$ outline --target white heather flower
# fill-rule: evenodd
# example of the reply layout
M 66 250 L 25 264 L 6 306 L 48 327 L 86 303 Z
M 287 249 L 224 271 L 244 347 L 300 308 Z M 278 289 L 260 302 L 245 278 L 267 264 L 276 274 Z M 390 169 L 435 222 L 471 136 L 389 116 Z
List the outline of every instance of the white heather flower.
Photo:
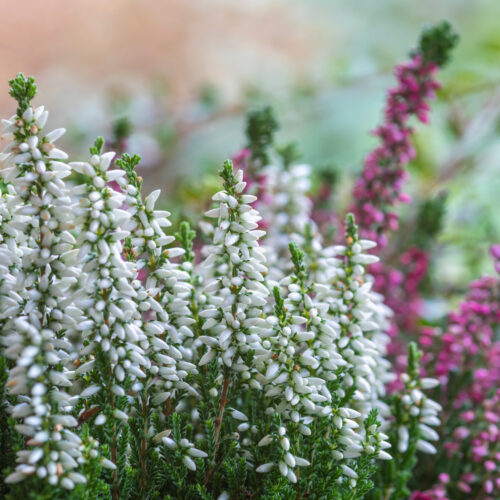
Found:
M 371 290 L 371 282 L 367 280 L 363 262 L 374 261 L 374 256 L 362 253 L 367 244 L 361 245 L 352 216 L 348 216 L 347 221 L 346 246 L 334 247 L 334 255 L 330 260 L 337 260 L 337 264 L 332 268 L 334 273 L 327 275 L 323 283 L 326 287 L 317 287 L 318 299 L 328 304 L 328 312 L 339 327 L 340 334 L 335 340 L 340 354 L 347 364 L 342 380 L 341 391 L 354 390 L 354 408 L 359 410 L 365 418 L 372 409 L 376 408 L 382 416 L 387 413 L 387 408 L 380 398 L 385 395 L 385 384 L 392 380 L 393 376 L 390 371 L 390 364 L 385 358 L 385 349 L 388 339 L 385 331 L 388 325 L 387 319 L 390 312 L 381 302 L 381 298 Z
M 235 185 L 241 182 L 242 172 L 233 173 L 232 164 L 227 161 L 221 174 L 225 182 L 225 189 L 213 196 L 218 208 L 208 214 L 217 219 L 214 229 L 213 243 L 204 248 L 205 259 L 201 265 L 205 281 L 204 290 L 207 299 L 200 311 L 200 317 L 205 318 L 202 328 L 207 339 L 204 343 L 217 352 L 218 357 L 227 367 L 231 367 L 246 380 L 252 368 L 245 365 L 245 358 L 249 351 L 261 348 L 263 326 L 260 318 L 261 308 L 266 305 L 269 293 L 267 287 L 263 284 L 267 269 L 264 255 L 259 247 L 258 240 L 264 233 L 256 228 L 261 216 L 247 204 L 253 202 L 256 198 L 235 190 Z
M 286 169 L 281 166 L 272 165 L 264 168 L 262 173 L 266 178 L 264 197 L 266 201 L 258 204 L 259 209 L 268 229 L 264 244 L 268 255 L 268 264 L 272 273 L 272 279 L 280 279 L 285 271 L 289 271 L 288 248 L 290 239 L 302 247 L 307 224 L 311 224 L 311 215 L 312 203 L 308 195 L 311 185 L 310 177 L 311 169 L 309 165 L 302 164 L 290 166 Z
M 106 425 L 111 425 L 113 419 L 117 424 L 116 432 L 128 417 L 127 412 L 114 407 L 118 388 L 122 386 L 126 378 L 133 380 L 144 377 L 150 362 L 145 358 L 143 345 L 147 342 L 137 298 L 138 291 L 134 281 L 137 274 L 135 263 L 123 259 L 123 239 L 129 235 L 126 225 L 131 215 L 121 208 L 125 199 L 124 195 L 109 187 L 109 182 L 120 178 L 125 173 L 120 170 L 108 170 L 115 153 L 101 153 L 102 141 L 98 139 L 91 150 L 92 156 L 89 162 L 71 163 L 72 167 L 85 177 L 85 185 L 76 189 L 80 193 L 79 222 L 81 229 L 76 242 L 79 248 L 78 261 L 82 268 L 80 283 L 82 291 L 77 303 L 86 319 L 77 325 L 81 333 L 83 346 L 80 353 L 80 362 L 87 363 L 95 357 L 96 361 L 87 372 L 96 383 L 83 391 L 89 391 L 89 402 L 103 407 L 109 405 L 112 410 L 107 416 Z M 125 408 L 131 402 L 124 400 Z
M 5 191 L 0 190 L 0 328 L 11 317 L 16 316 L 19 312 L 21 305 L 21 298 L 16 291 L 16 284 L 19 283 L 19 276 L 22 271 L 22 262 L 23 250 L 22 248 L 25 243 L 26 235 L 22 230 L 24 225 L 29 218 L 18 214 L 17 205 L 22 201 L 17 197 L 16 190 L 12 184 L 8 184 Z M 0 167 L 0 175 L 2 170 Z
M 164 234 L 164 228 L 171 226 L 168 211 L 155 210 L 155 203 L 160 194 L 159 190 L 154 191 L 143 200 L 141 192 L 142 182 L 135 172 L 135 168 L 139 161 L 139 156 L 124 155 L 117 163 L 126 174 L 118 180 L 125 197 L 125 202 L 130 218 L 124 226 L 132 236 L 126 240 L 125 250 L 129 259 L 135 261 L 139 275 L 133 284 L 137 292 L 135 299 L 142 314 L 145 332 L 149 340 L 149 344 L 146 354 L 152 364 L 151 369 L 152 388 L 155 393 L 151 401 L 155 404 L 159 405 L 175 396 L 179 389 L 182 395 L 187 391 L 196 396 L 196 392 L 184 380 L 197 372 L 196 367 L 191 361 L 192 351 L 188 345 L 190 338 L 194 336 L 190 327 L 194 322 L 188 305 L 192 287 L 189 281 L 189 274 L 170 259 L 182 256 L 184 252 L 183 248 L 168 247 L 176 238 Z
M 282 457 L 276 463 L 272 462 L 265 463 L 260 465 L 256 468 L 256 472 L 261 473 L 266 473 L 271 471 L 276 466 L 277 466 L 281 474 L 289 479 L 293 484 L 297 479 L 293 469 L 299 466 L 305 466 L 310 465 L 308 461 L 302 457 L 294 456 L 290 449 L 290 442 L 286 434 L 288 430 L 282 426 L 276 431 L 263 437 L 258 443 L 258 447 L 266 447 L 272 444 L 277 451 L 276 455 Z
M 399 452 L 404 453 L 409 447 L 410 443 L 415 444 L 417 449 L 423 453 L 436 454 L 436 448 L 428 441 L 436 441 L 440 438 L 438 434 L 432 427 L 440 425 L 439 413 L 441 409 L 440 405 L 425 395 L 423 390 L 436 387 L 436 380 L 427 378 L 420 378 L 418 361 L 419 355 L 415 343 L 410 343 L 409 350 L 407 372 L 400 375 L 400 379 L 404 387 L 396 396 L 396 406 L 392 407 L 393 421 L 386 424 L 386 428 L 391 429 L 390 425 L 396 427 L 397 448 Z M 418 432 L 412 432 L 416 428 Z
M 72 345 L 67 339 L 75 336 L 76 326 L 71 310 L 73 295 L 72 288 L 79 274 L 70 257 L 73 246 L 71 232 L 74 216 L 74 207 L 64 180 L 71 172 L 69 166 L 59 160 L 67 158 L 66 154 L 54 146 L 53 142 L 63 134 L 62 128 L 46 135 L 42 130 L 48 114 L 43 107 L 33 108 L 27 105 L 20 116 L 4 121 L 5 131 L 12 139 L 2 154 L 1 178 L 8 186 L 6 194 L 2 194 L 0 201 L 0 293 L 0 323 L 5 356 L 13 360 L 16 365 L 10 370 L 8 385 L 11 394 L 20 396 L 21 405 L 15 407 L 12 414 L 22 422 L 16 426 L 18 431 L 28 437 L 26 450 L 19 451 L 16 470 L 7 478 L 7 482 L 16 482 L 36 472 L 40 478 L 47 477 L 44 472 L 50 463 L 57 461 L 64 472 L 71 472 L 83 458 L 81 440 L 73 434 L 71 457 L 65 452 L 67 440 L 55 438 L 51 432 L 56 426 L 59 430 L 57 436 L 66 434 L 65 427 L 76 426 L 76 420 L 64 414 L 71 409 L 70 396 L 63 389 L 72 383 L 65 367 L 71 356 Z M 73 488 L 73 482 L 69 479 L 63 483 L 61 475 L 49 474 L 48 481 L 52 484 L 60 483 L 64 488 Z M 15 80 L 23 89 L 33 85 L 21 74 Z

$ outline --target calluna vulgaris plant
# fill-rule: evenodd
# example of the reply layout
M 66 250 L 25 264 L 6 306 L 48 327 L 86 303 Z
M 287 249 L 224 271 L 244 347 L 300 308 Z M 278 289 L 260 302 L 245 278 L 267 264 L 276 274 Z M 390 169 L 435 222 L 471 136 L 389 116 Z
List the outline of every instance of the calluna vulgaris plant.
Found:
M 498 278 L 485 278 L 472 285 L 468 298 L 443 329 L 418 326 L 420 284 L 428 269 L 424 244 L 401 253 L 401 263 L 420 262 L 405 274 L 379 263 L 375 252 L 388 245 L 388 233 L 397 229 L 396 201 L 408 201 L 401 191 L 406 165 L 413 156 L 411 116 L 427 121 L 428 101 L 439 86 L 435 78 L 457 39 L 446 23 L 425 31 L 409 62 L 396 68 L 398 86 L 389 92 L 384 121 L 375 132 L 381 143 L 369 156 L 353 192 L 351 214 L 325 214 L 325 195 L 311 198 L 310 167 L 294 164 L 298 154 L 292 144 L 276 151 L 282 162 L 271 165 L 273 135 L 278 125 L 270 108 L 250 114 L 247 127 L 248 145 L 221 169 L 222 190 L 214 195 L 198 236 L 185 221 L 174 235 L 167 234 L 170 213 L 155 208 L 159 190 L 143 197 L 141 178 L 134 172 L 140 157 L 105 152 L 103 139 L 96 140 L 86 161 L 67 162 L 67 155 L 54 145 L 65 130 L 44 131 L 49 113 L 30 104 L 36 93 L 35 81 L 20 74 L 10 82 L 10 94 L 18 103 L 16 114 L 4 122 L 4 132 L 9 141 L 0 158 L 0 317 L 2 348 L 0 360 L 0 465 L 3 472 L 1 491 L 4 498 L 61 499 L 245 498 L 408 499 L 413 477 L 422 478 L 429 491 L 412 493 L 412 499 L 455 498 L 497 498 L 500 490 L 499 465 L 498 391 L 500 346 L 495 333 L 500 317 Z M 442 212 L 440 201 L 427 203 L 421 217 L 423 232 Z M 436 456 L 434 463 L 426 459 L 414 469 L 421 452 Z M 405 342 L 413 334 L 425 352 L 422 359 L 416 343 Z M 400 291 L 412 298 L 406 308 Z

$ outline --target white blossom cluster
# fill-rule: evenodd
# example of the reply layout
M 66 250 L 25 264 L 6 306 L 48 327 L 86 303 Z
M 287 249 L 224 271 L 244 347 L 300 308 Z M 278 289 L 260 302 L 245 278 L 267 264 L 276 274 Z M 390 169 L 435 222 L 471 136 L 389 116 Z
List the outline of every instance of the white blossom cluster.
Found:
M 126 197 L 108 184 L 125 175 L 123 170 L 109 169 L 115 153 L 100 154 L 96 151 L 88 162 L 75 162 L 71 164 L 72 168 L 83 176 L 86 182 L 73 190 L 80 196 L 79 217 L 80 233 L 77 238 L 78 261 L 82 267 L 82 275 L 80 283 L 80 296 L 75 303 L 82 311 L 82 320 L 78 325 L 83 345 L 79 353 L 80 365 L 76 372 L 87 377 L 92 381 L 79 396 L 95 401 L 102 397 L 111 404 L 108 414 L 100 413 L 98 422 L 103 425 L 107 418 L 128 419 L 122 410 L 116 407 L 106 394 L 125 396 L 123 385 L 126 378 L 133 380 L 145 378 L 145 371 L 151 363 L 145 356 L 145 349 L 149 346 L 143 329 L 141 312 L 138 306 L 139 285 L 135 263 L 123 259 L 123 240 L 131 234 L 124 228 L 131 215 L 122 206 Z
M 157 455 L 173 457 L 187 472 L 205 470 L 205 484 L 212 478 L 221 445 L 232 439 L 232 447 L 256 473 L 278 473 L 294 484 L 300 478 L 299 468 L 314 468 L 314 449 L 318 440 L 339 474 L 339 482 L 354 489 L 359 478 L 358 458 L 390 460 L 388 437 L 391 427 L 397 425 L 398 452 L 405 452 L 411 442 L 411 419 L 418 419 L 418 450 L 433 453 L 439 407 L 422 393 L 435 384 L 432 379 L 420 379 L 415 371 L 402 379 L 405 387 L 398 401 L 407 420 L 393 419 L 384 388 L 393 378 L 385 353 L 389 311 L 374 290 L 364 267 L 377 260 L 369 251 L 375 244 L 358 238 L 353 219 L 347 218 L 346 244 L 326 248 L 310 217 L 309 168 L 302 165 L 282 169 L 267 167 L 269 201 L 261 204 L 269 234 L 260 229 L 261 216 L 255 208 L 256 197 L 247 193 L 242 171 L 226 162 L 221 172 L 224 188 L 215 195 L 203 227 L 210 240 L 202 249 L 199 263 L 192 249 L 192 236 L 184 226 L 177 238 L 167 233 L 170 213 L 154 208 L 161 192 L 155 191 L 143 199 L 140 179 L 134 171 L 139 159 L 125 155 L 115 163 L 113 152 L 103 152 L 103 140 L 96 140 L 89 161 L 65 163 L 66 155 L 52 144 L 63 134 L 62 128 L 45 135 L 46 110 L 29 106 L 3 124 L 12 140 L 0 157 L 0 321 L 4 356 L 11 361 L 8 384 L 17 430 L 25 437 L 26 448 L 18 453 L 18 466 L 6 481 L 15 482 L 32 475 L 69 489 L 86 480 L 78 471 L 86 457 L 79 433 L 81 423 L 87 421 L 111 452 L 99 460 L 102 467 L 116 471 L 119 465 L 118 444 L 129 419 L 143 418 L 142 448 L 153 446 Z M 178 416 L 185 413 L 189 424 L 181 428 Z M 93 440 L 91 456 L 96 457 L 98 445 Z M 129 444 L 121 452 L 131 454 Z M 66 181 L 71 174 L 79 181 Z
M 37 108 L 27 107 L 21 114 L 4 121 L 4 138 L 12 139 L 3 151 L 1 169 L 2 181 L 9 186 L 2 198 L 2 261 L 0 282 L 2 291 L 0 302 L 4 355 L 15 363 L 10 371 L 8 384 L 11 394 L 18 396 L 17 403 L 12 409 L 12 415 L 21 422 L 15 427 L 26 439 L 26 448 L 17 454 L 18 465 L 6 481 L 16 482 L 33 473 L 51 483 L 70 488 L 82 478 L 74 472 L 82 460 L 80 437 L 70 430 L 78 422 L 69 412 L 74 401 L 67 389 L 72 387 L 74 372 L 67 368 L 73 347 L 67 339 L 75 333 L 79 312 L 71 306 L 79 271 L 75 266 L 76 256 L 73 251 L 74 238 L 71 233 L 75 217 L 73 202 L 64 180 L 71 172 L 67 164 L 62 161 L 68 156 L 53 143 L 64 134 L 64 129 L 57 129 L 47 134 L 42 131 L 49 115 L 42 106 Z
M 385 358 L 385 348 L 389 339 L 383 330 L 388 326 L 387 317 L 390 313 L 371 291 L 372 282 L 366 279 L 365 265 L 379 261 L 377 257 L 363 252 L 375 246 L 372 242 L 348 235 L 346 246 L 338 246 L 334 249 L 341 264 L 333 267 L 334 274 L 317 287 L 318 297 L 328 303 L 329 310 L 337 320 L 340 327 L 340 334 L 336 341 L 338 351 L 347 364 L 347 369 L 342 379 L 342 391 L 354 390 L 353 397 L 357 409 L 366 416 L 374 405 L 379 405 L 379 397 L 385 395 L 385 385 L 393 379 L 393 375 L 390 371 L 390 364 Z M 377 406 L 384 414 L 386 408 Z
M 184 255 L 184 249 L 170 246 L 176 238 L 165 234 L 164 229 L 171 225 L 169 219 L 170 213 L 163 210 L 155 210 L 155 204 L 160 194 L 159 190 L 154 191 L 143 200 L 141 193 L 141 181 L 133 170 L 139 158 L 126 155 L 119 163 L 125 170 L 126 176 L 120 178 L 118 182 L 125 195 L 126 210 L 131 216 L 125 227 L 131 232 L 130 246 L 131 256 L 135 260 L 141 281 L 141 290 L 138 296 L 140 309 L 143 314 L 145 332 L 149 339 L 147 354 L 151 362 L 148 381 L 152 386 L 154 395 L 151 401 L 156 406 L 171 400 L 178 392 L 196 396 L 198 392 L 184 379 L 197 373 L 197 366 L 192 363 L 193 351 L 190 344 L 194 335 L 191 328 L 194 320 L 188 307 L 192 287 L 189 282 L 189 274 L 177 263 L 171 260 Z
M 272 203 L 260 203 L 259 208 L 268 228 L 266 241 L 276 254 L 280 255 L 288 250 L 288 245 L 291 238 L 298 244 L 302 246 L 306 225 L 311 223 L 311 216 L 312 203 L 308 195 L 311 187 L 310 177 L 311 173 L 311 166 L 304 164 L 290 166 L 286 169 L 275 165 L 270 165 L 264 168 L 262 173 L 266 180 L 263 195 L 267 201 L 272 199 Z
M 400 376 L 401 381 L 404 385 L 404 389 L 399 396 L 396 403 L 398 412 L 403 418 L 400 417 L 397 428 L 397 448 L 400 453 L 405 453 L 409 449 L 411 441 L 415 442 L 416 449 L 424 453 L 430 454 L 434 454 L 438 451 L 431 442 L 437 441 L 439 437 L 438 433 L 432 428 L 440 425 L 439 414 L 442 408 L 440 404 L 427 397 L 424 392 L 425 390 L 432 389 L 440 384 L 437 379 L 425 377 L 421 378 L 410 368 L 409 373 L 402 373 Z M 416 426 L 416 430 L 412 425 Z
M 243 193 L 246 183 L 242 181 L 243 174 L 241 170 L 233 175 L 232 166 L 226 162 L 223 172 L 226 188 L 213 196 L 213 200 L 217 202 L 217 207 L 207 212 L 206 216 L 217 219 L 217 225 L 214 232 L 212 245 L 206 246 L 204 250 L 206 257 L 201 265 L 207 271 L 203 291 L 207 299 L 200 311 L 200 316 L 205 319 L 202 328 L 205 334 L 198 339 L 208 347 L 200 361 L 201 365 L 208 363 L 219 353 L 223 362 L 227 367 L 240 373 L 244 381 L 251 378 L 251 367 L 245 364 L 245 358 L 249 351 L 259 349 L 262 341 L 262 329 L 265 323 L 261 317 L 262 308 L 266 305 L 269 292 L 266 286 L 264 275 L 268 273 L 264 254 L 259 247 L 258 239 L 265 233 L 257 229 L 260 216 L 249 204 L 256 200 L 255 196 Z

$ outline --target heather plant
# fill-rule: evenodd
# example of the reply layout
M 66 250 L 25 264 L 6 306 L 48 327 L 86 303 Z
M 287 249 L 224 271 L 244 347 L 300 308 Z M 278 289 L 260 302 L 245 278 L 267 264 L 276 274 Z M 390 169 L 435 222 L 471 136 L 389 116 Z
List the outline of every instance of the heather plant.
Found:
M 185 221 L 170 235 L 170 213 L 154 208 L 161 192 L 143 193 L 138 156 L 106 151 L 103 139 L 97 138 L 86 161 L 71 162 L 54 144 L 65 130 L 44 131 L 49 113 L 30 104 L 36 93 L 35 81 L 20 74 L 9 83 L 19 109 L 4 125 L 9 142 L 0 158 L 0 318 L 2 347 L 0 361 L 0 459 L 3 497 L 101 499 L 201 498 L 222 500 L 231 498 L 408 499 L 414 478 L 426 478 L 428 493 L 413 493 L 413 498 L 454 498 L 473 492 L 477 498 L 493 498 L 496 492 L 498 379 L 496 330 L 499 318 L 497 278 L 486 278 L 472 285 L 467 301 L 449 319 L 445 333 L 429 324 L 425 331 L 418 324 L 419 285 L 427 271 L 428 239 L 440 229 L 441 199 L 422 205 L 414 247 L 399 254 L 401 265 L 414 264 L 400 280 L 378 255 L 397 228 L 396 201 L 408 201 L 401 193 L 406 164 L 413 158 L 411 116 L 427 121 L 428 101 L 439 87 L 436 76 L 457 39 L 448 24 L 425 30 L 409 61 L 396 69 L 397 87 L 390 91 L 382 125 L 375 132 L 381 143 L 368 157 L 354 188 L 350 214 L 335 213 L 318 220 L 310 166 L 298 164 L 295 144 L 275 149 L 273 142 L 278 123 L 271 108 L 249 114 L 246 147 L 220 169 L 221 187 L 199 224 L 199 234 Z M 428 473 L 422 454 L 435 456 L 434 469 Z M 406 309 L 397 289 L 403 288 L 411 303 Z

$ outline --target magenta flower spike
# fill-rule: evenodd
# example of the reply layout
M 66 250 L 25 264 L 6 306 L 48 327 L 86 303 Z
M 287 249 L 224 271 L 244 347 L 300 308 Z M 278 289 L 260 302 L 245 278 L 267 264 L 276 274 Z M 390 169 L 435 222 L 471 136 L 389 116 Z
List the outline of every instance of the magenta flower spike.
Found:
M 353 194 L 354 201 L 350 209 L 356 216 L 362 236 L 376 241 L 381 249 L 387 245 L 387 232 L 398 230 L 398 217 L 393 207 L 399 202 L 407 203 L 411 198 L 401 190 L 407 178 L 406 166 L 415 156 L 415 150 L 411 138 L 415 128 L 408 122 L 414 117 L 419 121 L 426 124 L 429 120 L 429 101 L 433 99 L 440 85 L 436 78 L 439 68 L 447 62 L 449 50 L 456 44 L 457 37 L 446 22 L 425 31 L 422 35 L 418 49 L 411 54 L 410 60 L 397 66 L 395 70 L 397 85 L 388 91 L 383 122 L 373 132 L 379 139 L 379 145 L 365 157 L 363 170 L 354 187 Z

